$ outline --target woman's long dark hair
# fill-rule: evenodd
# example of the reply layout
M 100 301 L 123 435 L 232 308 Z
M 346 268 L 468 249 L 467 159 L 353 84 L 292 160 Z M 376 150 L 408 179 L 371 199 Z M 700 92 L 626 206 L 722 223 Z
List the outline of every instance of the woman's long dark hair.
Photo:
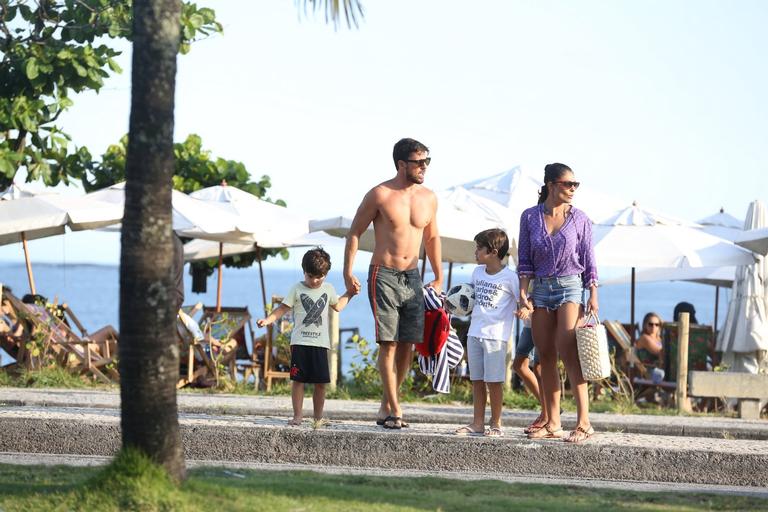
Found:
M 560 163 L 553 163 L 545 166 L 544 185 L 540 188 L 538 203 L 541 204 L 548 198 L 548 184 L 557 181 L 567 172 L 572 172 L 571 168 L 564 164 Z

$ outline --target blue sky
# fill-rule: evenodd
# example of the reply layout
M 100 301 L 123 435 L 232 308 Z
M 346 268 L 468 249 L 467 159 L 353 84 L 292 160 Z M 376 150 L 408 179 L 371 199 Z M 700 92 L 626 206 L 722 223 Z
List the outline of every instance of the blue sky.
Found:
M 692 220 L 715 213 L 720 207 L 742 219 L 752 199 L 768 200 L 768 166 L 764 155 L 768 133 L 768 68 L 764 63 L 768 48 L 768 3 L 761 1 L 479 1 L 421 0 L 364 1 L 365 17 L 358 30 L 334 30 L 320 19 L 300 17 L 292 0 L 200 0 L 196 3 L 214 8 L 226 32 L 196 43 L 190 55 L 180 57 L 177 81 L 176 141 L 197 132 L 214 155 L 243 162 L 254 176 L 270 175 L 273 185 L 270 195 L 319 218 L 352 213 L 368 188 L 394 175 L 390 151 L 395 140 L 408 135 L 430 145 L 433 161 L 426 184 L 437 190 L 522 165 L 538 171 L 553 160 L 569 164 L 581 181 L 605 193 Z M 76 143 L 98 154 L 127 131 L 130 96 L 130 47 L 124 44 L 123 75 L 112 78 L 100 94 L 80 95 L 61 122 Z M 33 261 L 117 263 L 119 251 L 116 235 L 74 234 L 31 243 Z M 0 261 L 22 261 L 19 244 L 0 247 Z

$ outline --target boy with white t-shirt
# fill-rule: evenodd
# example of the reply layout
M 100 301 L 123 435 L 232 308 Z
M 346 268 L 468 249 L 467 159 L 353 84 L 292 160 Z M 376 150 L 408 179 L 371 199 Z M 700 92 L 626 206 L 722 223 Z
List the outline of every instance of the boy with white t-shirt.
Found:
M 473 390 L 473 422 L 456 430 L 457 435 L 471 435 L 502 436 L 501 417 L 503 398 L 503 385 L 506 375 L 507 344 L 512 332 L 513 319 L 517 314 L 518 291 L 519 281 L 516 273 L 501 262 L 509 250 L 509 239 L 502 229 L 490 229 L 478 233 L 474 239 L 476 246 L 475 257 L 478 264 L 472 275 L 475 294 L 475 304 L 472 312 L 467 342 L 467 355 Z M 490 396 L 491 416 L 489 428 L 485 430 L 486 385 Z M 521 310 L 520 317 L 528 317 L 528 310 Z

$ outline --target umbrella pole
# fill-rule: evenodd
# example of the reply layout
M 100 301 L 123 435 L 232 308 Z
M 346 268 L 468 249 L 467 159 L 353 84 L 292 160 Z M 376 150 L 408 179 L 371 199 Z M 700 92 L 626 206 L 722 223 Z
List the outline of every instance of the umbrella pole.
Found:
M 266 384 L 267 392 L 270 389 L 272 376 L 271 375 L 272 370 L 271 365 L 274 363 L 271 361 L 272 353 L 273 341 L 274 325 L 270 323 L 267 327 L 266 340 L 264 351 L 264 365 L 262 371 L 263 378 Z M 261 290 L 265 316 L 268 316 L 264 279 L 261 254 L 261 248 L 256 244 L 256 256 L 258 261 Z
M 453 262 L 449 262 L 448 271 L 448 276 L 447 285 L 445 289 L 448 290 L 450 289 L 452 280 L 452 272 Z
M 716 285 L 715 290 L 715 298 L 714 321 L 714 337 L 717 341 L 718 323 L 719 298 L 719 287 L 720 286 Z
M 28 278 L 30 289 L 31 294 L 36 295 L 36 290 L 29 255 L 28 247 L 25 232 L 21 232 L 21 238 L 22 244 L 25 257 L 25 261 Z
M 223 255 L 223 244 L 224 243 L 220 242 L 219 252 L 218 269 L 217 295 L 216 304 L 216 312 L 221 312 L 221 303 L 222 281 L 222 277 Z
M 631 294 L 630 331 L 630 338 L 633 344 L 635 340 L 635 276 L 635 267 L 631 267 Z
M 267 309 L 267 304 L 265 287 L 261 255 L 261 249 L 257 244 L 256 248 L 256 252 L 258 261 L 260 281 L 262 296 L 264 311 L 266 317 L 269 313 Z

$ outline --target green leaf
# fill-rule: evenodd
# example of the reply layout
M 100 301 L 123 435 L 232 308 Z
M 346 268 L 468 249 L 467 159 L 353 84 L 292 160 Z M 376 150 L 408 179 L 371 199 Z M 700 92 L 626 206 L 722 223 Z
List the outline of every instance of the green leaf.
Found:
M 27 78 L 30 80 L 33 80 L 38 77 L 39 73 L 37 62 L 37 59 L 33 57 L 27 61 L 26 67 L 25 69 Z
M 108 58 L 107 61 L 109 67 L 113 72 L 118 73 L 122 73 L 123 71 L 122 69 L 116 61 L 111 58 Z
M 204 17 L 197 13 L 190 16 L 189 21 L 190 25 L 195 29 L 199 29 L 204 23 L 205 22 Z
M 88 74 L 87 70 L 79 63 L 76 61 L 72 61 L 72 66 L 75 70 L 78 76 L 82 77 L 86 77 Z

